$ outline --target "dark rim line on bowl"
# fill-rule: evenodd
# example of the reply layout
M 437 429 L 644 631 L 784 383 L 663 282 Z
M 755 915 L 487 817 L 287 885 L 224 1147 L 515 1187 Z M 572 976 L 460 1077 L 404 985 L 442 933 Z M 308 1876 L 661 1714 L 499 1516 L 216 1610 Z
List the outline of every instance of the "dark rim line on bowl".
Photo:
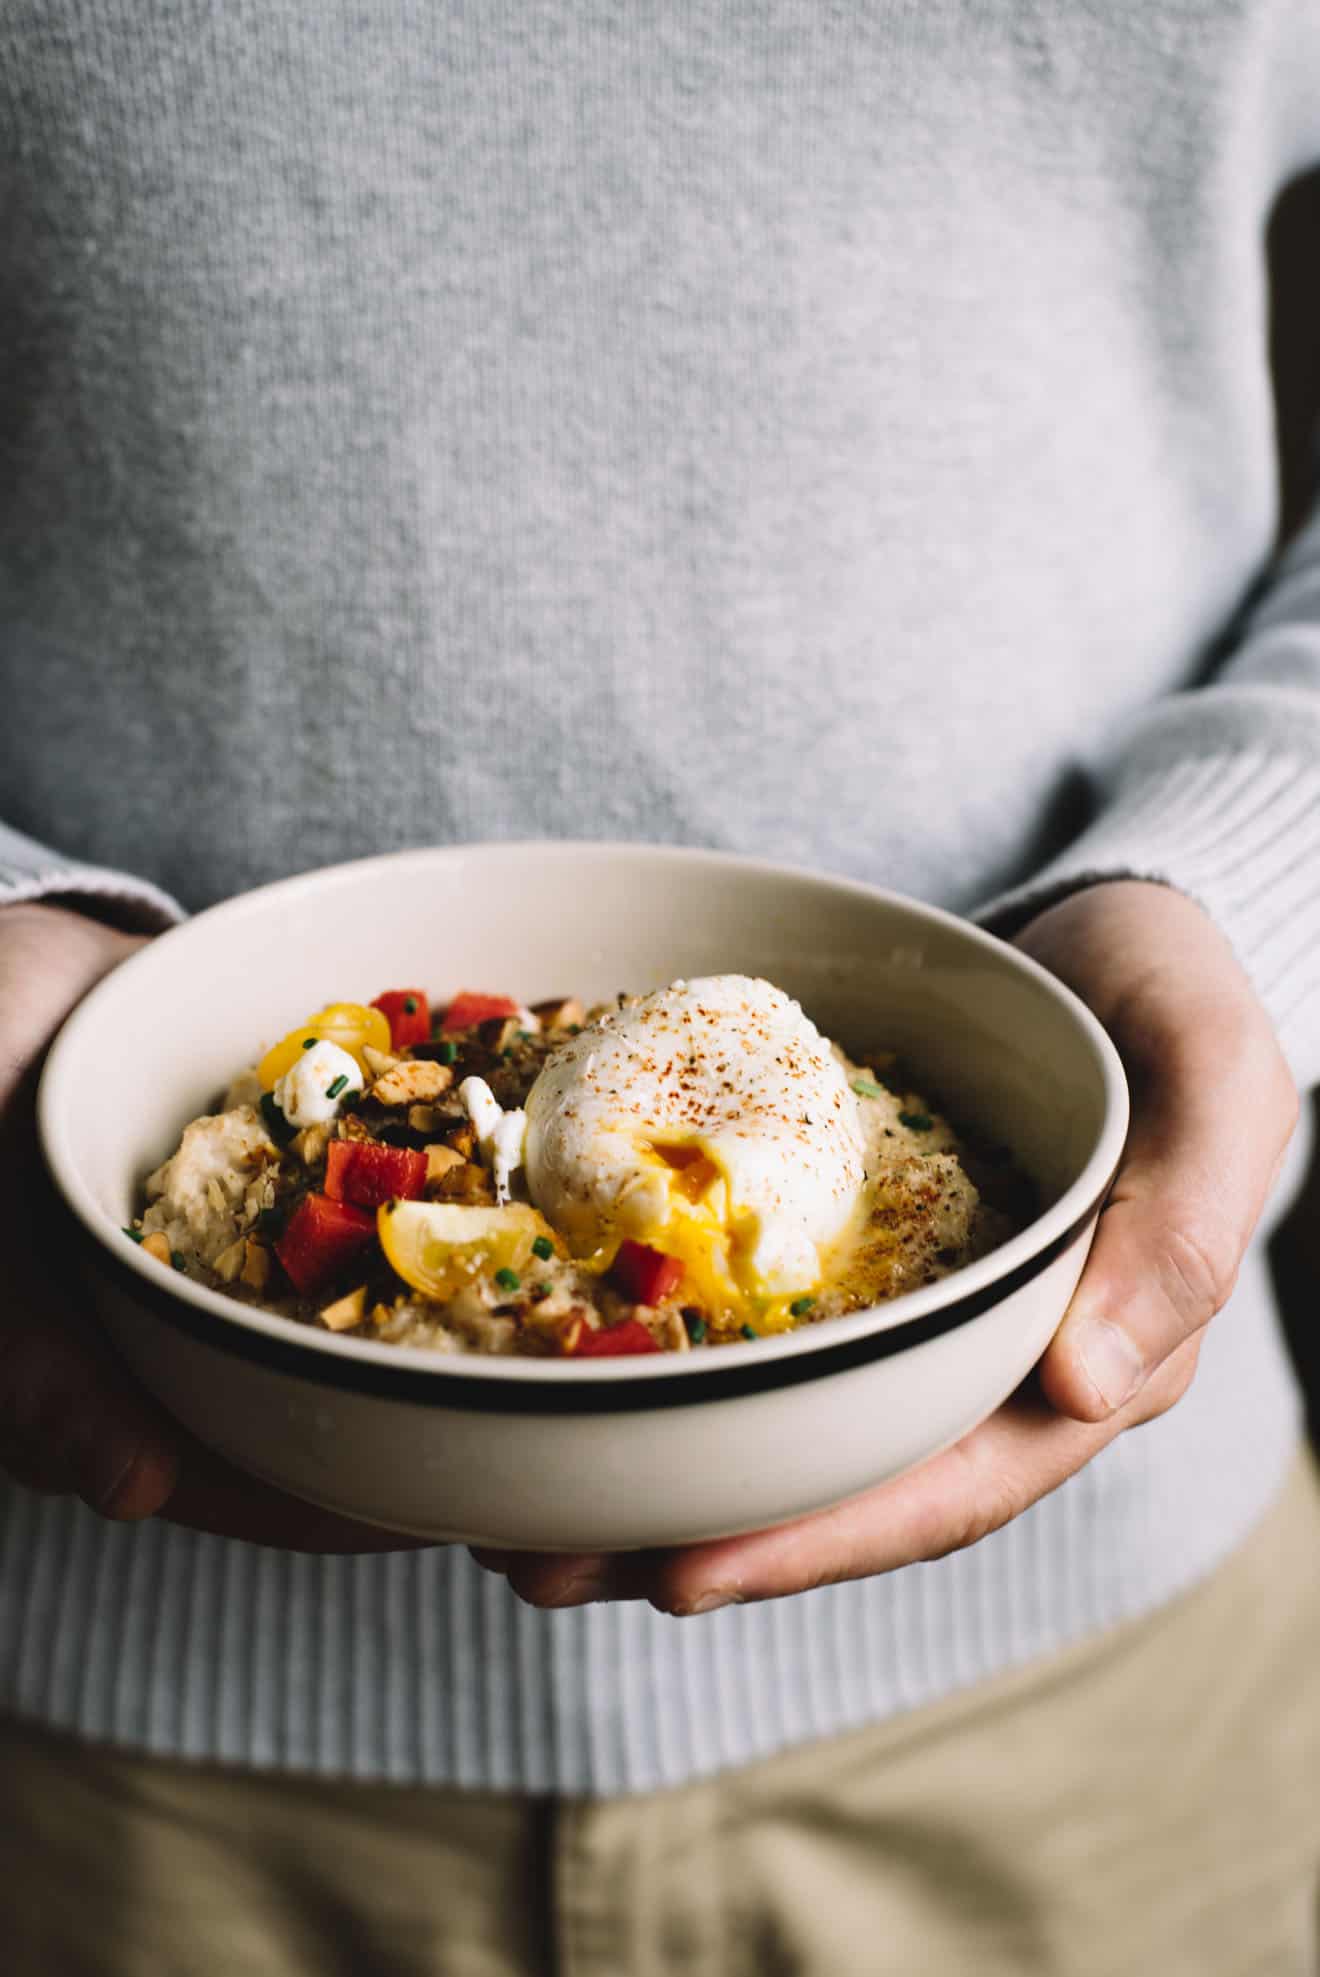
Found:
M 1003 1277 L 924 1316 L 799 1354 L 741 1362 L 737 1346 L 719 1349 L 717 1365 L 673 1379 L 564 1380 L 552 1382 L 483 1381 L 467 1355 L 463 1374 L 326 1355 L 310 1338 L 306 1345 L 221 1321 L 153 1283 L 97 1241 L 71 1213 L 71 1234 L 87 1261 L 110 1269 L 120 1288 L 167 1323 L 210 1346 L 322 1385 L 428 1406 L 513 1414 L 592 1414 L 656 1409 L 749 1395 L 825 1378 L 928 1342 L 971 1321 L 1038 1276 L 1077 1241 L 1104 1202 L 1117 1170 L 1116 1165 L 1090 1204 L 1060 1235 Z

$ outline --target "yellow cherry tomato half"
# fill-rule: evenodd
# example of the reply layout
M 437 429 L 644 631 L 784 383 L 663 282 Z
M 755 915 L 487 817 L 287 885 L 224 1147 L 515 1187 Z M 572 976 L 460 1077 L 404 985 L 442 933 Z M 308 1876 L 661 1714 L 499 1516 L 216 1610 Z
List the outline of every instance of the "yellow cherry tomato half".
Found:
M 256 1070 L 263 1088 L 269 1090 L 289 1071 L 309 1043 L 322 1040 L 334 1043 L 352 1055 L 362 1071 L 367 1069 L 362 1053 L 365 1046 L 387 1053 L 391 1046 L 391 1033 L 388 1019 L 380 1009 L 346 1002 L 332 1004 L 289 1033 L 264 1056 Z
M 380 1207 L 376 1224 L 382 1249 L 393 1270 L 414 1289 L 435 1299 L 451 1297 L 477 1274 L 502 1268 L 520 1277 L 536 1268 L 540 1261 L 532 1246 L 538 1239 L 552 1243 L 557 1254 L 563 1247 L 544 1218 L 533 1207 L 519 1202 L 493 1207 L 438 1202 L 400 1201 Z

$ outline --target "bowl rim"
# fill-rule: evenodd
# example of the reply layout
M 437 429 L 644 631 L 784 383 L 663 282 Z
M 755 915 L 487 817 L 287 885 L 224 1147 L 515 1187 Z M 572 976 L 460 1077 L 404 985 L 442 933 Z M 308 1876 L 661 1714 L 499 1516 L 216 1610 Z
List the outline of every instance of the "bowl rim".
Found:
M 1096 1017 L 1065 984 L 1019 950 L 951 911 L 865 881 L 720 850 L 615 840 L 494 840 L 412 848 L 314 868 L 223 899 L 165 932 L 105 976 L 72 1011 L 50 1047 L 37 1090 L 38 1139 L 45 1166 L 71 1220 L 72 1240 L 85 1266 L 107 1272 L 117 1289 L 198 1342 L 317 1384 L 431 1406 L 514 1413 L 592 1412 L 676 1406 L 750 1394 L 832 1375 L 909 1350 L 971 1322 L 1040 1274 L 1085 1235 L 1114 1181 L 1126 1136 L 1129 1106 L 1126 1080 L 1116 1049 Z M 711 1354 L 661 1354 L 586 1362 L 460 1355 L 315 1331 L 304 1322 L 238 1302 L 185 1277 L 162 1277 L 160 1265 L 131 1243 L 90 1194 L 62 1131 L 60 1108 L 77 1068 L 79 1045 L 103 1004 L 137 973 L 148 972 L 162 944 L 189 939 L 197 927 L 221 920 L 239 922 L 294 897 L 368 880 L 373 872 L 495 856 L 690 866 L 810 885 L 937 924 L 1008 968 L 1032 978 L 1062 1005 L 1093 1055 L 1105 1090 L 1105 1112 L 1095 1145 L 1079 1173 L 1055 1202 L 1015 1237 L 945 1278 L 864 1310 Z

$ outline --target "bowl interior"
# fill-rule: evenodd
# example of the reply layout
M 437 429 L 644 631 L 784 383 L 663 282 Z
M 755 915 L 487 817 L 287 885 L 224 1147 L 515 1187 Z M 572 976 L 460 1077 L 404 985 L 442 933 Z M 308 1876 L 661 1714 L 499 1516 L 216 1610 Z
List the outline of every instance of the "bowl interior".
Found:
M 508 992 L 529 1002 L 571 992 L 593 1001 L 701 974 L 732 971 L 764 976 L 796 996 L 819 1026 L 864 1060 L 869 1049 L 897 1048 L 958 1120 L 1006 1141 L 1039 1183 L 1045 1208 L 1076 1183 L 1114 1127 L 1116 1059 L 1090 1017 L 1050 979 L 991 939 L 938 911 L 862 887 L 713 855 L 633 846 L 538 844 L 449 848 L 376 859 L 308 875 L 225 903 L 156 942 L 106 980 L 77 1012 L 53 1051 L 41 1103 L 46 1152 L 75 1209 L 108 1236 L 134 1213 L 142 1178 L 171 1151 L 186 1121 L 213 1106 L 231 1076 L 299 1020 L 332 999 L 368 999 L 388 987 L 420 986 L 439 999 L 462 987 Z

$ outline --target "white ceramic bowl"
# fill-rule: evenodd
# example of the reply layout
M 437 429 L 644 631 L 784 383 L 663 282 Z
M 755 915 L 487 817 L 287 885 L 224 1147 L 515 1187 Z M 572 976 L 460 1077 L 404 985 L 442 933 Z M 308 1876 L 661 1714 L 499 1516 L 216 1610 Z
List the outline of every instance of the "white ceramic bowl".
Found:
M 425 849 L 312 872 L 225 902 L 152 943 L 93 990 L 56 1039 L 40 1085 L 39 1126 L 47 1164 L 75 1219 L 75 1247 L 92 1302 L 131 1368 L 196 1435 L 239 1465 L 310 1501 L 400 1531 L 507 1546 L 591 1550 L 664 1545 L 766 1526 L 841 1499 L 911 1466 L 963 1435 L 1019 1385 L 1047 1344 L 1077 1280 L 1126 1135 L 1127 1089 L 1113 1045 L 1077 999 L 1018 952 L 951 915 L 887 892 L 730 856 L 637 845 L 537 843 Z M 796 996 L 825 1033 L 852 1047 L 893 1046 L 964 1121 L 1008 1143 L 1041 1186 L 1044 1210 L 1026 1231 L 964 1270 L 880 1307 L 779 1337 L 708 1352 L 576 1363 L 447 1356 L 331 1334 L 241 1305 L 162 1269 L 123 1236 L 145 1176 L 256 1051 L 330 999 L 368 999 L 388 986 L 416 982 L 440 999 L 461 986 L 504 991 L 532 1001 L 563 993 L 595 999 L 724 970 L 764 976 Z

